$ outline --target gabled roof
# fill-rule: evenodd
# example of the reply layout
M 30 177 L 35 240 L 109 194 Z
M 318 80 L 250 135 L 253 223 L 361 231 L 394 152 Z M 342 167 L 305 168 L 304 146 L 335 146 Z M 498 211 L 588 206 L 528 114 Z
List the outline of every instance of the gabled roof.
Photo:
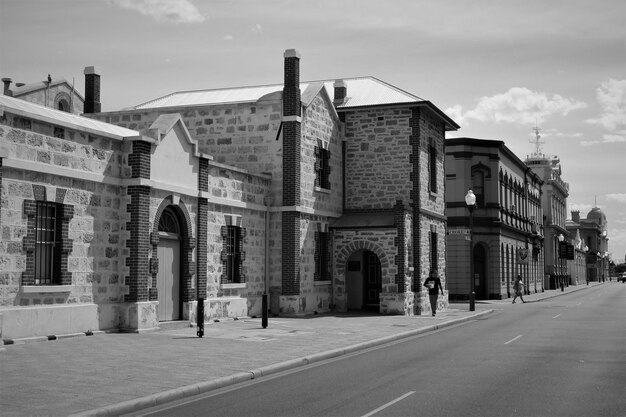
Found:
M 83 131 L 97 135 L 120 140 L 131 138 L 140 138 L 139 132 L 107 123 L 85 117 L 76 115 L 15 98 L 7 96 L 0 95 L 0 114 L 7 112 L 28 118 L 43 121 L 58 126 L 79 131 Z
M 52 80 L 48 86 L 46 82 L 42 81 L 33 83 L 26 84 L 19 86 L 16 85 L 11 87 L 11 92 L 13 97 L 18 98 L 18 97 L 32 92 L 49 88 L 57 86 L 64 84 L 70 89 L 73 87 L 63 78 Z M 84 100 L 81 94 L 75 89 L 72 91 L 79 97 Z
M 344 101 L 336 106 L 338 111 L 354 108 L 403 104 L 413 104 L 428 108 L 444 120 L 447 130 L 455 130 L 460 127 L 450 118 L 430 102 L 371 76 L 341 79 L 346 83 L 347 95 Z M 147 109 L 209 105 L 243 103 L 253 103 L 265 96 L 273 93 L 282 92 L 283 88 L 282 83 L 273 85 L 253 86 L 205 90 L 184 91 L 172 93 L 162 97 L 137 105 L 133 109 Z M 305 92 L 310 85 L 322 83 L 332 99 L 335 79 L 331 80 L 320 80 L 300 83 L 300 92 Z

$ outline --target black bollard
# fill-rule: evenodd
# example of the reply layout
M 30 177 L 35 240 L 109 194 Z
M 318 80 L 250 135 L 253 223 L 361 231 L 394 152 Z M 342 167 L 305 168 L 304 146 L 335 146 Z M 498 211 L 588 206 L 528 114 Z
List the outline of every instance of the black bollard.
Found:
M 268 296 L 265 292 L 262 296 L 262 326 L 263 328 L 267 328 L 268 324 Z
M 203 298 L 199 298 L 197 302 L 197 314 L 196 318 L 197 322 L 197 337 L 202 338 L 204 334 L 204 300 Z

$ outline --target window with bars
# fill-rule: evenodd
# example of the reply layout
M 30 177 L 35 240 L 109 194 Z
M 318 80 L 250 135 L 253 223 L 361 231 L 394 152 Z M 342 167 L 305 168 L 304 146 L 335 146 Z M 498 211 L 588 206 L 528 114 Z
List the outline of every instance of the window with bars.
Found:
M 55 259 L 57 254 L 55 251 L 55 246 L 57 230 L 57 205 L 53 203 L 43 202 L 37 202 L 35 221 L 35 240 L 34 263 L 34 275 L 35 285 L 43 285 L 60 284 L 59 277 L 55 276 Z
M 230 225 L 222 227 L 223 248 L 222 253 L 222 264 L 223 268 L 222 277 L 222 283 L 245 283 L 245 276 L 243 272 L 243 262 L 245 259 L 245 253 L 243 250 L 243 240 L 246 234 L 246 229 L 238 226 Z
M 430 233 L 430 250 L 431 266 L 431 270 L 436 271 L 438 270 L 438 235 L 436 232 L 432 231 Z
M 315 252 L 315 271 L 314 280 L 319 281 L 326 281 L 330 280 L 329 263 L 329 238 L 330 234 L 327 232 L 316 232 L 315 237 L 315 243 L 316 247 Z
M 329 163 L 330 159 L 330 151 L 327 150 L 320 147 L 315 147 L 315 155 L 316 159 L 315 166 L 316 177 L 315 182 L 315 186 L 326 189 L 330 189 L 330 167 Z
M 431 144 L 429 147 L 429 191 L 433 193 L 437 193 L 437 151 L 435 147 Z

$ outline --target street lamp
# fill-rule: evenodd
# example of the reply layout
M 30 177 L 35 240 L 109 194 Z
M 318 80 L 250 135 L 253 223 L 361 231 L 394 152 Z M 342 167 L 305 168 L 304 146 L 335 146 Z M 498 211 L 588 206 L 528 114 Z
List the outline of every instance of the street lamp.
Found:
M 465 201 L 469 211 L 469 224 L 470 234 L 469 245 L 470 275 L 470 282 L 469 311 L 475 311 L 475 292 L 473 252 L 473 235 L 472 231 L 473 227 L 473 211 L 476 206 L 476 197 L 470 188 L 465 196 Z
M 559 257 L 559 277 L 561 289 L 561 291 L 564 291 L 564 283 L 562 259 L 562 254 L 561 247 L 565 237 L 561 234 L 558 235 L 559 247 L 558 253 Z

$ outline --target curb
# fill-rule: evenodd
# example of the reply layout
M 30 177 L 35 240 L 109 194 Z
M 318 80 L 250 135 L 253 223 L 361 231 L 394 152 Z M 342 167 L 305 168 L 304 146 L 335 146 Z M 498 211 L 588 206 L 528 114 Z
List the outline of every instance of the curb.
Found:
M 492 313 L 495 310 L 489 309 L 470 316 L 446 321 L 439 324 L 432 325 L 348 346 L 282 362 L 247 371 L 237 373 L 232 375 L 198 383 L 127 401 L 112 405 L 73 414 L 68 417 L 114 416 L 136 412 L 146 408 L 153 407 L 222 388 L 228 386 L 251 380 L 318 362 L 338 357 L 414 336 L 448 327 Z

